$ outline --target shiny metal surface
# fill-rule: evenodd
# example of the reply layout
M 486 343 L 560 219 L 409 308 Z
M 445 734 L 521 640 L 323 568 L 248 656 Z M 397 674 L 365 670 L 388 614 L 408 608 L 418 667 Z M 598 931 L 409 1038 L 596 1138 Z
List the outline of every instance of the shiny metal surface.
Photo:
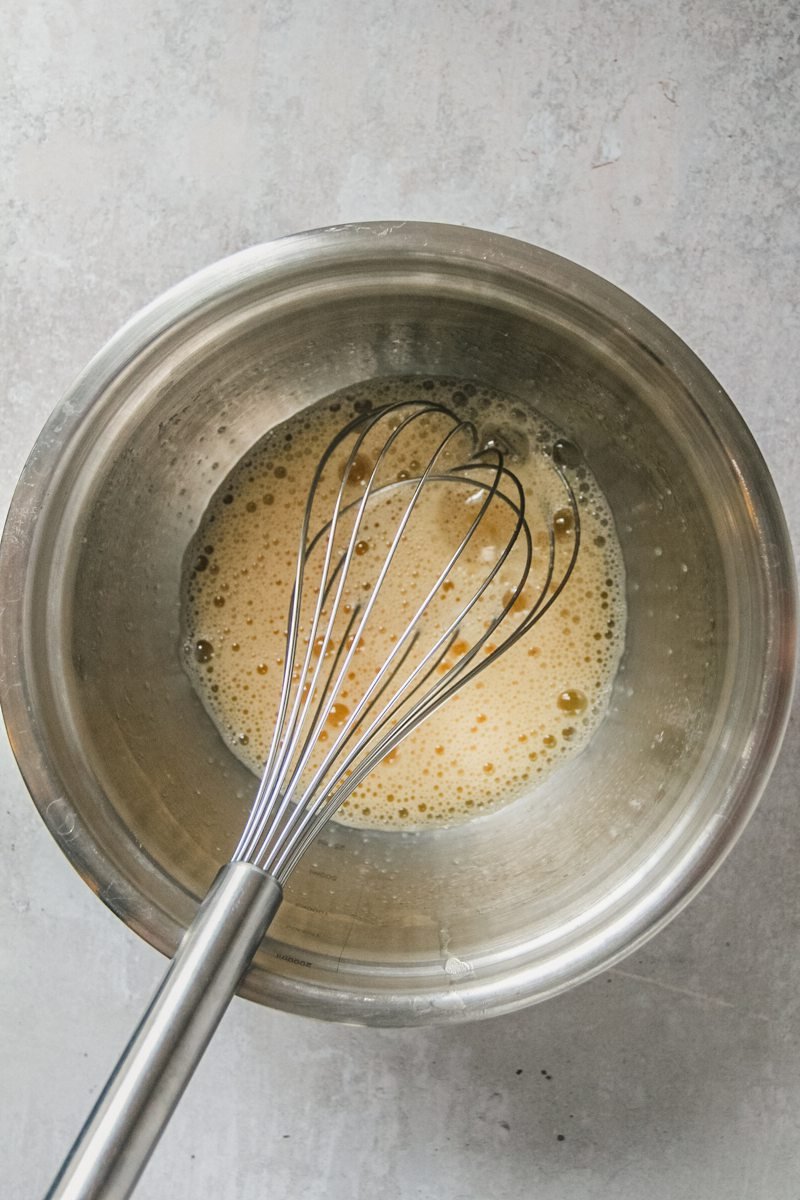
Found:
M 370 225 L 318 231 L 247 251 L 196 275 L 142 312 L 94 360 L 42 433 L 15 496 L 0 552 L 2 701 L 14 750 L 42 815 L 81 873 L 119 915 L 161 949 L 171 952 L 242 824 L 254 781 L 223 747 L 180 667 L 177 599 L 182 554 L 216 482 L 259 435 L 286 415 L 349 382 L 386 373 L 444 373 L 484 380 L 534 405 L 578 442 L 614 510 L 629 582 L 627 647 L 610 713 L 590 747 L 545 790 L 461 829 L 408 838 L 330 828 L 289 883 L 285 904 L 242 987 L 246 995 L 299 1012 L 384 1025 L 462 1019 L 504 1011 L 555 993 L 625 953 L 676 913 L 722 860 L 752 810 L 774 759 L 786 718 L 794 661 L 794 588 L 784 524 L 769 476 L 747 430 L 716 382 L 678 338 L 627 296 L 562 259 L 504 238 L 452 227 Z
M 223 867 L 184 936 L 162 984 L 108 1082 L 48 1195 L 48 1200 L 123 1200 L 129 1196 L 283 898 L 282 885 L 344 800 L 384 757 L 444 702 L 528 632 L 557 601 L 572 572 L 580 546 L 580 516 L 576 498 L 563 470 L 554 465 L 564 486 L 558 501 L 570 504 L 574 526 L 564 565 L 557 559 L 554 528 L 550 526 L 533 597 L 522 620 L 506 620 L 528 584 L 533 588 L 534 539 L 525 511 L 525 491 L 498 448 L 477 445 L 475 426 L 439 405 L 424 401 L 395 403 L 356 418 L 337 433 L 317 464 L 306 502 L 290 595 L 282 687 L 273 737 L 255 799 L 231 863 Z M 481 497 L 461 527 L 454 521 L 440 558 L 424 579 L 406 617 L 400 618 L 400 585 L 414 566 L 401 552 L 427 499 L 440 500 L 443 487 L 459 497 Z M 359 573 L 359 548 L 381 505 L 400 500 L 382 559 Z M 379 641 L 386 636 L 361 697 L 352 696 L 353 660 L 363 639 Z M 398 464 L 409 462 L 408 439 L 414 438 L 411 456 L 420 453 L 416 425 L 431 422 L 418 472 L 397 477 Z M 353 500 L 349 479 L 366 452 L 374 464 L 359 496 Z M 472 549 L 479 563 L 465 590 L 456 586 L 458 562 Z M 339 467 L 341 480 L 333 501 L 317 503 L 322 478 Z M 387 591 L 396 623 L 390 631 L 374 616 L 379 596 Z M 327 717 L 346 696 L 351 704 L 339 729 L 328 739 Z M 452 662 L 455 639 L 464 639 L 464 650 Z M 312 755 L 324 738 L 328 743 L 319 762 Z M 486 522 L 492 522 L 491 544 L 481 537 Z
M 179 947 L 165 977 L 47 1195 L 48 1200 L 123 1200 L 130 1195 L 174 1108 L 227 1007 L 241 977 L 282 899 L 281 886 L 258 868 L 246 863 L 231 863 L 222 868 Z

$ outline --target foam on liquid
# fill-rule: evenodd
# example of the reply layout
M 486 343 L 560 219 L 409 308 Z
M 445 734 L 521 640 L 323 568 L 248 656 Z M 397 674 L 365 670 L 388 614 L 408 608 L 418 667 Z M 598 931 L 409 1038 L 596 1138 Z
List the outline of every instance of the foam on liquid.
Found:
M 184 593 L 185 661 L 196 690 L 226 741 L 254 774 L 260 775 L 269 747 L 281 684 L 287 610 L 295 567 L 300 526 L 311 477 L 322 452 L 338 430 L 361 411 L 400 400 L 425 399 L 445 404 L 473 420 L 483 438 L 505 440 L 511 451 L 511 464 L 531 501 L 550 515 L 558 542 L 570 538 L 572 517 L 551 458 L 561 432 L 501 392 L 451 380 L 383 379 L 352 386 L 271 430 L 239 463 L 215 495 L 189 550 Z M 561 596 L 532 630 L 392 751 L 342 806 L 336 819 L 351 826 L 408 829 L 448 824 L 497 808 L 528 792 L 586 744 L 604 714 L 625 638 L 624 567 L 610 511 L 600 489 L 579 457 L 577 463 L 565 459 L 578 500 L 581 520 L 581 545 L 575 568 Z M 437 568 L 442 552 L 433 523 L 428 535 L 418 538 L 413 551 Z M 360 666 L 363 679 L 371 679 L 380 663 L 370 663 L 367 647 Z M 328 718 L 332 734 L 343 715 L 335 705 Z

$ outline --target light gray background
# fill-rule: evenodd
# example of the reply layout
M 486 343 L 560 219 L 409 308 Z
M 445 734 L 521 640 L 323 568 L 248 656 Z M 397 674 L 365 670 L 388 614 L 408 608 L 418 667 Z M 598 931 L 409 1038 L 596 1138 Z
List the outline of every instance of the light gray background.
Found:
M 478 225 L 539 243 L 606 275 L 653 309 L 697 350 L 740 406 L 772 467 L 795 534 L 800 520 L 795 398 L 800 369 L 800 9 L 796 3 L 733 0 L 633 3 L 628 0 L 356 0 L 255 3 L 202 0 L 3 0 L 0 31 L 9 66 L 1 70 L 0 510 L 45 416 L 86 360 L 130 313 L 185 274 L 240 247 L 294 230 L 348 220 L 402 216 Z M 797 1200 L 800 1195 L 800 824 L 796 801 L 800 747 L 795 719 L 763 804 L 731 858 L 692 907 L 643 951 L 588 985 L 536 1009 L 481 1025 L 432 1031 L 375 1032 L 315 1024 L 236 1001 L 139 1187 L 140 1200 L 255 1200 L 264 1197 L 597 1200 Z M 67 865 L 35 815 L 4 739 L 0 747 L 2 838 L 0 1064 L 3 1194 L 39 1197 L 159 976 L 165 963 L 105 910 Z

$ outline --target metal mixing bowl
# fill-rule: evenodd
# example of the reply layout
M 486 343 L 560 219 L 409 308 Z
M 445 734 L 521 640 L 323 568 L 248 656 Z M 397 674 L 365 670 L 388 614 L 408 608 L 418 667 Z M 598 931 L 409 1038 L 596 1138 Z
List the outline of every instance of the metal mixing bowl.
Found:
M 794 665 L 794 583 L 787 533 L 772 482 L 750 434 L 718 384 L 677 337 L 628 296 L 563 259 L 504 237 L 443 225 L 377 224 L 326 229 L 253 248 L 202 271 L 143 310 L 100 352 L 50 419 L 32 453 L 14 497 L 0 552 L 0 696 L 13 748 L 41 816 L 85 880 L 120 917 L 161 950 L 171 954 L 208 884 L 236 842 L 256 782 L 220 739 L 182 669 L 179 588 L 184 550 L 221 478 L 269 426 L 351 382 L 384 375 L 437 374 L 484 381 L 536 407 L 579 443 L 614 512 L 627 572 L 628 639 L 609 712 L 590 745 L 539 790 L 496 813 L 457 828 L 415 835 L 356 831 L 332 825 L 289 882 L 284 908 L 243 984 L 244 995 L 296 1012 L 374 1024 L 408 1024 L 471 1018 L 508 1010 L 557 993 L 627 953 L 676 914 L 723 860 L 751 813 L 771 768 L 786 720 Z

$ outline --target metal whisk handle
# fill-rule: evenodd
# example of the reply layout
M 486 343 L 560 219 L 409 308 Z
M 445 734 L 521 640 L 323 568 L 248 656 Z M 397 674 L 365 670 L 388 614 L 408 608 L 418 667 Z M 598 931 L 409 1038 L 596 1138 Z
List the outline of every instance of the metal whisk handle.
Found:
M 146 1014 L 136 1030 L 52 1186 L 45 1200 L 124 1200 L 129 1196 L 282 900 L 282 887 L 269 875 L 247 862 L 232 862 L 222 868 L 181 943 Z

